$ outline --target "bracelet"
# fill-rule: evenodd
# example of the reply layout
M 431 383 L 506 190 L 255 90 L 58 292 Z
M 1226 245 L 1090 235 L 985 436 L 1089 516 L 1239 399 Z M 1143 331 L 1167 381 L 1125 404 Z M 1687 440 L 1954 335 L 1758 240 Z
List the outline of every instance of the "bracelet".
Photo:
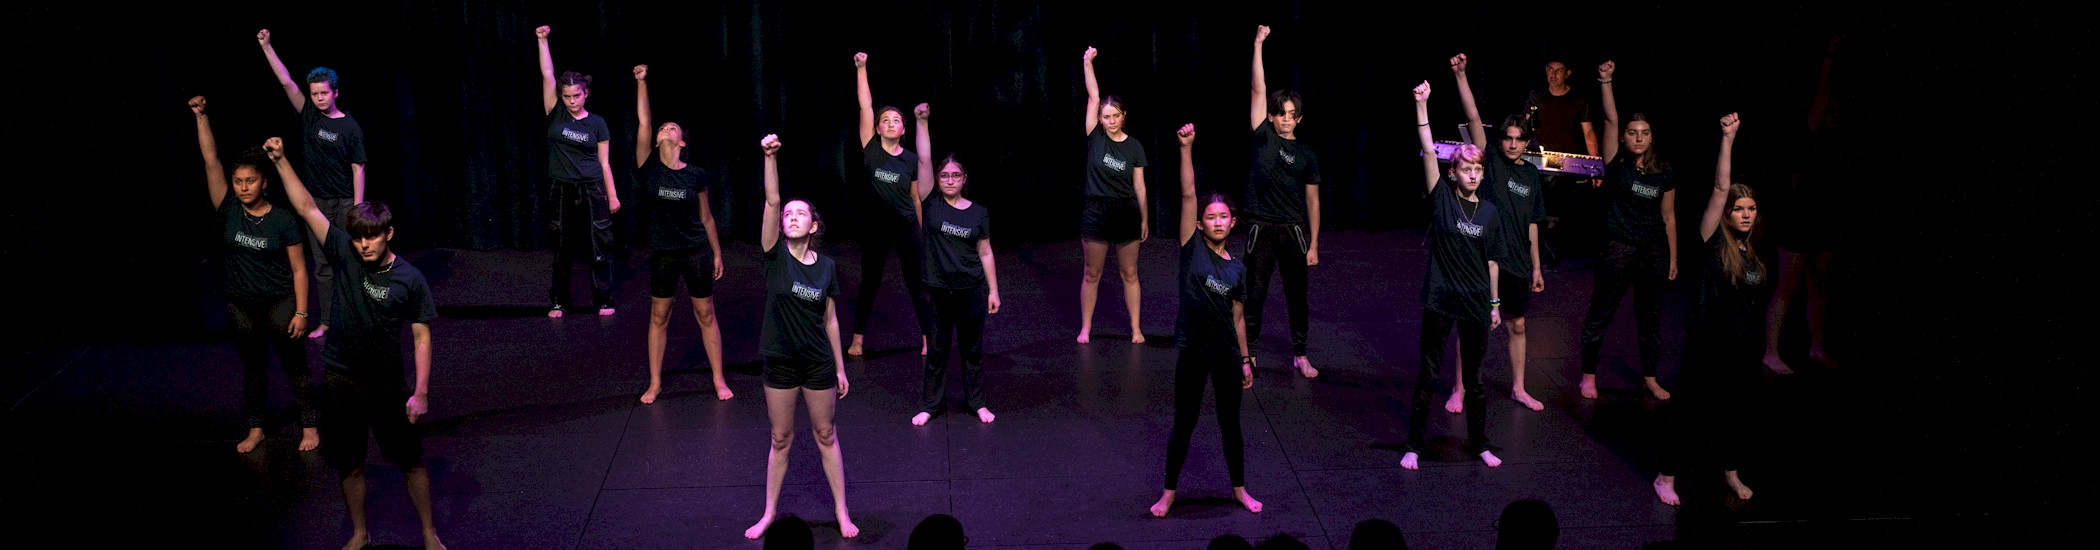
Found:
M 1501 299 L 1495 298 L 1497 299 L 1490 299 L 1488 303 L 1492 306 L 1497 306 L 1501 303 Z
M 307 317 L 309 313 L 302 311 L 298 311 L 294 313 L 296 314 L 294 315 L 301 317 Z

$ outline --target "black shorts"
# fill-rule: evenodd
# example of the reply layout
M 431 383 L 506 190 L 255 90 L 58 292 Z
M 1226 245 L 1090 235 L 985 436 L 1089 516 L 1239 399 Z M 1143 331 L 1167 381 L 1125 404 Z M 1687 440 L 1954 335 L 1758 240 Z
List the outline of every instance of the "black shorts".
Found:
M 1120 244 L 1138 240 L 1143 221 L 1137 199 L 1087 197 L 1082 212 L 1080 234 L 1083 239 L 1116 244 Z
M 1502 270 L 1498 275 L 1498 293 L 1496 297 L 1501 300 L 1500 311 L 1502 319 L 1506 322 L 1510 320 L 1524 317 L 1527 313 L 1532 293 L 1530 282 L 1527 277 L 1516 276 Z
M 763 371 L 763 382 L 766 387 L 776 389 L 793 389 L 828 390 L 837 387 L 837 366 L 831 362 L 811 363 L 801 361 L 767 357 Z
M 649 285 L 651 297 L 663 299 L 674 298 L 677 294 L 679 279 L 683 278 L 688 294 L 695 299 L 710 298 L 712 294 L 713 268 L 712 252 L 708 248 L 697 247 L 683 250 L 655 251 L 651 261 Z
M 368 440 L 376 439 L 383 459 L 404 469 L 420 466 L 423 454 L 420 429 L 408 421 L 405 404 L 412 393 L 399 382 L 385 383 L 364 380 L 331 367 L 326 372 L 318 430 L 326 439 L 320 450 L 325 462 L 339 471 L 349 471 L 365 466 Z

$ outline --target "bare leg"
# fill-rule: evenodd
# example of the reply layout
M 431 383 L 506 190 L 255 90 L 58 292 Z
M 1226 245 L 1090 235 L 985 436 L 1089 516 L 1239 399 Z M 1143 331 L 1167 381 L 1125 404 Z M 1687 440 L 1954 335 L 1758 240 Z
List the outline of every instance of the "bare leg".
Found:
M 1655 492 L 1661 501 L 1667 505 L 1676 506 L 1681 504 L 1681 500 L 1675 490 L 1674 485 L 1675 477 L 1668 475 L 1658 475 L 1652 484 Z
M 1457 370 L 1463 368 L 1465 359 L 1463 345 L 1457 351 L 1459 363 L 1455 370 L 1453 390 L 1445 405 L 1445 411 L 1454 414 L 1464 413 L 1463 400 L 1465 394 L 1464 377 L 1462 371 Z
M 1088 343 L 1090 339 L 1091 322 L 1098 297 L 1098 289 L 1107 252 L 1107 244 L 1089 240 L 1082 240 L 1084 260 L 1080 295 L 1081 301 L 1082 326 L 1076 341 L 1080 343 Z
M 650 404 L 655 401 L 661 390 L 661 372 L 670 314 L 672 298 L 652 298 L 650 322 L 647 335 L 647 353 L 649 373 L 649 383 L 644 393 L 640 396 L 639 401 L 644 404 Z
M 692 298 L 694 314 L 702 332 L 703 343 L 711 371 L 712 381 L 714 385 L 718 400 L 727 400 L 733 398 L 734 394 L 727 385 L 723 374 L 720 330 L 711 298 Z
M 1165 490 L 1159 500 L 1149 508 L 1150 513 L 1155 517 L 1164 518 L 1171 508 L 1175 497 L 1175 490 Z
M 249 430 L 247 435 L 243 440 L 238 443 L 236 448 L 237 452 L 244 454 L 253 451 L 264 439 L 264 432 L 262 428 L 258 427 L 254 427 Z
M 428 472 L 424 466 L 420 464 L 405 469 L 404 476 L 408 491 L 421 523 L 425 550 L 442 550 L 446 546 L 440 541 L 434 526 L 434 517 Z
M 1832 253 L 1818 253 L 1809 259 L 1809 267 L 1805 282 L 1808 300 L 1808 309 L 1807 313 L 1811 343 L 1809 357 L 1828 368 L 1837 369 L 1840 365 L 1826 353 L 1824 346 L 1825 328 L 1828 316 L 1826 296 L 1830 264 L 1832 260 Z
M 346 507 L 353 529 L 353 534 L 344 547 L 345 550 L 358 550 L 363 548 L 369 543 L 369 534 L 365 514 L 365 502 L 366 488 L 363 466 L 342 474 L 341 483 Z
M 801 389 L 780 389 L 768 387 L 764 389 L 771 428 L 766 483 L 766 500 L 763 514 L 759 521 L 747 529 L 744 534 L 750 540 L 758 539 L 775 518 L 778 498 L 785 476 L 792 439 L 795 417 L 794 408 Z
M 1742 500 L 1750 500 L 1753 495 L 1752 490 L 1745 485 L 1739 478 L 1737 470 L 1729 470 L 1725 472 L 1725 478 L 1729 487 L 1733 489 L 1737 497 Z
M 1142 296 L 1137 269 L 1139 249 L 1139 242 L 1135 241 L 1117 246 L 1118 261 L 1132 334 L 1131 343 L 1140 344 L 1146 342 L 1140 323 L 1140 313 Z
M 845 493 L 845 476 L 843 468 L 842 452 L 833 421 L 836 409 L 837 389 L 817 390 L 802 389 L 803 394 L 812 422 L 813 436 L 819 450 L 824 471 L 834 499 L 835 511 L 843 538 L 851 539 L 858 535 L 860 529 L 850 520 Z
M 1523 316 L 1505 322 L 1509 336 L 1509 355 L 1511 360 L 1513 377 L 1512 398 L 1533 411 L 1543 411 L 1543 404 L 1528 394 L 1526 390 L 1525 375 L 1528 352 L 1528 340 L 1526 320 Z
M 1246 489 L 1243 487 L 1234 487 L 1234 492 L 1236 500 L 1245 508 L 1251 512 L 1256 513 L 1260 513 L 1263 508 L 1263 504 L 1247 493 Z
M 1773 295 L 1767 314 L 1766 348 L 1763 364 L 1769 369 L 1779 374 L 1792 374 L 1792 370 L 1781 358 L 1779 349 L 1785 319 L 1790 309 L 1789 305 L 1806 275 L 1804 256 L 1781 248 L 1777 269 L 1778 286 Z

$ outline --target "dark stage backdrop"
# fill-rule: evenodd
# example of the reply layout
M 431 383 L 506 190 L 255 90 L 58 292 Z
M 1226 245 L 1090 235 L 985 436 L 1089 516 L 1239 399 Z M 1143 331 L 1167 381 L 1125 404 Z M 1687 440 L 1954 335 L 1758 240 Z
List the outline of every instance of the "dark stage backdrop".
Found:
M 972 167 L 972 197 L 999 212 L 1002 245 L 1075 238 L 1083 171 L 1081 51 L 1094 45 L 1103 91 L 1126 99 L 1133 134 L 1148 147 L 1155 233 L 1174 227 L 1175 127 L 1197 124 L 1200 186 L 1238 194 L 1245 179 L 1250 44 L 1256 23 L 1276 28 L 1265 50 L 1270 87 L 1299 89 L 1307 99 L 1302 135 L 1321 155 L 1326 231 L 1416 229 L 1425 221 L 1408 88 L 1429 79 L 1437 138 L 1456 139 L 1461 114 L 1446 57 L 1465 51 L 1484 115 L 1493 123 L 1542 83 L 1541 64 L 1549 54 L 1567 60 L 1578 92 L 1595 94 L 1595 65 L 1613 58 L 1622 110 L 1652 115 L 1660 149 L 1680 173 L 1679 213 L 1688 236 L 1708 190 L 1719 115 L 1740 110 L 1739 179 L 1775 190 L 1803 161 L 1806 110 L 1827 35 L 1847 35 L 1837 90 L 1852 138 L 1836 147 L 1854 175 L 1827 195 L 1845 206 L 1826 238 L 1850 245 L 1854 338 L 1879 355 L 1858 371 L 1863 414 L 1832 417 L 1862 435 L 1858 447 L 1806 449 L 1851 469 L 1875 463 L 1848 453 L 1907 452 L 1919 497 L 1949 511 L 1992 511 L 2009 486 L 2050 487 L 2044 480 L 1973 474 L 1931 481 L 1959 486 L 1942 495 L 1923 485 L 1928 455 L 1980 469 L 1988 457 L 2060 455 L 2091 432 L 2065 427 L 2069 397 L 2089 376 L 2052 367 L 2081 352 L 2024 343 L 2072 341 L 2068 312 L 2091 308 L 2073 258 L 2091 242 L 2092 194 L 2045 169 L 2092 158 L 2084 101 L 2042 101 L 2043 94 L 2089 95 L 2090 31 L 2066 14 L 1995 2 L 1986 9 L 1935 4 L 1835 12 L 1789 4 L 1568 4 L 1544 9 L 1472 3 L 1264 2 L 1258 10 L 1198 2 L 506 2 L 478 1 L 143 3 L 76 1 L 6 7 L 8 172 L 22 202 L 6 210 L 5 281 L 17 298 L 11 337 L 35 344 L 201 339 L 219 281 L 213 211 L 206 205 L 187 97 L 208 95 L 225 155 L 300 128 L 253 38 L 264 27 L 295 77 L 320 64 L 341 71 L 342 104 L 366 129 L 369 152 L 368 196 L 395 205 L 399 249 L 543 250 L 548 245 L 544 138 L 532 27 L 551 24 L 555 68 L 596 75 L 590 109 L 611 121 L 615 172 L 626 196 L 635 129 L 632 65 L 649 63 L 656 118 L 684 123 L 695 161 L 720 177 L 713 200 L 725 239 L 747 241 L 757 233 L 759 136 L 781 134 L 785 192 L 810 198 L 847 240 L 853 217 L 871 206 L 857 172 L 852 54 L 867 51 L 876 104 L 933 104 L 936 157 L 955 151 Z M 2020 458 L 2027 471 L 2054 471 L 2068 459 Z M 618 216 L 622 242 L 639 245 L 636 218 Z M 2091 495 L 2089 476 L 2063 486 Z

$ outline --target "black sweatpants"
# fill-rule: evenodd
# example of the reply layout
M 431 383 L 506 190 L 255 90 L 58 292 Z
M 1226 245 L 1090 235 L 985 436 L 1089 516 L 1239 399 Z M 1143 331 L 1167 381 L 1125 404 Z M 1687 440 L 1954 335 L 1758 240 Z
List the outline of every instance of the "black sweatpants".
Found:
M 862 275 L 854 306 L 853 333 L 865 335 L 872 316 L 888 258 L 893 249 L 899 261 L 903 279 L 913 307 L 920 335 L 931 337 L 933 320 L 925 294 L 924 275 L 922 268 L 922 253 L 916 225 L 896 216 L 881 212 L 870 214 L 876 218 L 865 226 L 860 241 L 862 266 Z
M 1307 283 L 1308 269 L 1306 263 L 1309 239 L 1304 226 L 1296 224 L 1279 224 L 1251 222 L 1247 249 L 1244 259 L 1248 272 L 1247 287 L 1248 297 L 1244 305 L 1249 352 L 1258 355 L 1261 343 L 1262 317 L 1272 272 L 1280 267 L 1290 324 L 1293 356 L 1305 356 L 1307 347 L 1308 327 Z
M 292 386 L 294 401 L 301 428 L 316 427 L 316 393 L 307 359 L 304 334 L 293 336 L 287 334 L 295 309 L 295 296 L 287 295 L 279 298 L 256 300 L 229 300 L 228 310 L 235 332 L 235 347 L 245 371 L 244 393 L 246 414 L 249 428 L 262 428 L 267 406 L 269 356 L 274 351 Z
M 1581 339 L 1581 369 L 1584 374 L 1595 374 L 1600 363 L 1605 331 L 1613 321 L 1619 306 L 1630 286 L 1633 291 L 1642 373 L 1644 377 L 1656 377 L 1660 362 L 1661 337 L 1659 328 L 1668 276 L 1669 251 L 1663 246 L 1640 246 L 1612 240 L 1605 247 L 1602 259 L 1597 263 L 1592 296 L 1584 323 Z
M 605 182 L 596 180 L 568 181 L 555 180 L 553 184 L 559 210 L 551 227 L 557 236 L 550 300 L 556 306 L 573 305 L 570 287 L 573 263 L 580 259 L 588 259 L 592 283 L 593 306 L 613 307 L 613 284 L 609 254 L 613 243 L 612 224 L 608 199 L 605 194 Z
M 962 359 L 966 409 L 973 411 L 987 406 L 982 388 L 983 340 L 988 304 L 988 288 L 952 289 L 929 287 L 927 291 L 932 306 L 935 329 L 926 359 L 921 412 L 939 414 L 945 395 L 946 371 L 951 344 L 959 346 Z
M 1460 374 L 1466 390 L 1464 401 L 1470 451 L 1476 453 L 1487 450 L 1486 428 L 1485 391 L 1480 382 L 1481 361 L 1486 351 L 1488 328 L 1487 323 L 1455 318 L 1425 307 L 1420 342 L 1421 357 L 1409 421 L 1407 448 L 1409 452 L 1425 452 L 1426 429 L 1435 392 L 1446 385 L 1438 382 L 1438 372 L 1451 331 L 1456 327 L 1460 346 L 1461 363 Z

